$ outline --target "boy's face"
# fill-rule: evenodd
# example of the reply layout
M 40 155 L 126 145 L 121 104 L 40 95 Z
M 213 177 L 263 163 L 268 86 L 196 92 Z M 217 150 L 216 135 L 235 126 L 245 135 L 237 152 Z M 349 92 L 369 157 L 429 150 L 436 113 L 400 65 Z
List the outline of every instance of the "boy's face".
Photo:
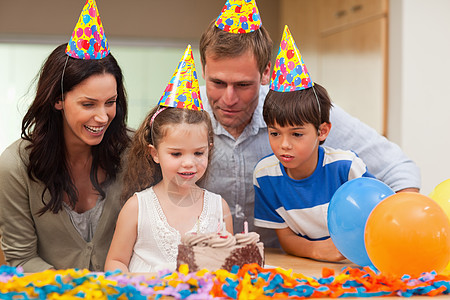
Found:
M 259 70 L 256 59 L 252 53 L 249 51 L 237 57 L 230 57 L 215 59 L 210 55 L 206 54 L 206 63 L 203 69 L 203 76 L 206 82 L 206 90 L 209 102 L 215 118 L 230 134 L 237 138 L 243 131 L 245 127 L 250 121 L 253 114 L 258 104 L 260 84 L 268 84 L 270 76 L 270 64 L 266 69 L 262 75 Z
M 268 127 L 269 139 L 272 150 L 277 158 L 282 163 L 286 170 L 286 173 L 292 178 L 297 180 L 307 178 L 313 173 L 316 168 L 318 159 L 318 152 L 319 142 L 325 140 L 331 128 L 331 124 L 325 123 L 321 124 L 319 132 L 316 129 L 312 124 L 306 124 L 302 126 L 289 126 L 281 127 L 276 123 L 273 125 Z

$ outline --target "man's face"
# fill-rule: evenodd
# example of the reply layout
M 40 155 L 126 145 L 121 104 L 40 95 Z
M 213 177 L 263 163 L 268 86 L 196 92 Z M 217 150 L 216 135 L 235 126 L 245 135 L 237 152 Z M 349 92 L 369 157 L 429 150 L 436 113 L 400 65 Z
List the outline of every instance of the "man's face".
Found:
M 261 75 L 255 57 L 249 50 L 238 57 L 213 59 L 211 55 L 206 54 L 206 63 L 203 69 L 203 76 L 206 82 L 206 88 L 207 96 L 215 118 L 228 132 L 236 138 L 242 133 L 245 127 L 250 121 L 258 103 L 260 84 L 268 84 L 270 71 L 270 63 Z

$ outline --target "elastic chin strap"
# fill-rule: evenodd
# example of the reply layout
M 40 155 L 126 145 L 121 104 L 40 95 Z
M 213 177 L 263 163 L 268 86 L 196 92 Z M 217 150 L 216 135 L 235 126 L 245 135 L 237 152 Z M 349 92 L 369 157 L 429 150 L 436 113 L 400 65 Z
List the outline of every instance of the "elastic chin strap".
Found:
M 319 124 L 323 123 L 321 121 L 321 108 L 319 100 L 317 94 L 315 90 L 314 85 L 312 87 L 316 100 L 318 108 L 319 114 Z M 320 131 L 319 132 L 320 134 Z
M 316 139 L 315 143 L 312 148 L 314 149 L 316 146 L 318 142 L 318 137 L 316 137 Z
M 61 80 L 61 98 L 63 102 L 64 100 L 64 93 L 63 84 L 65 71 L 66 67 L 69 57 L 70 56 L 66 55 L 66 59 L 62 73 Z

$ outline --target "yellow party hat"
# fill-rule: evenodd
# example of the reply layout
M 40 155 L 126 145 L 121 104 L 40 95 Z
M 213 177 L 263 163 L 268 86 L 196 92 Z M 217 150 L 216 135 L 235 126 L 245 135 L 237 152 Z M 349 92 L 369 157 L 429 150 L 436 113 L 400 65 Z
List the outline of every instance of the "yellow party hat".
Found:
M 227 0 L 222 10 L 215 23 L 217 27 L 225 31 L 233 33 L 248 33 L 256 30 L 260 28 L 262 24 L 258 8 L 257 8 L 255 0 Z
M 288 26 L 286 24 L 283 34 L 276 60 L 270 83 L 270 89 L 279 92 L 286 92 L 306 89 L 312 87 L 314 84 L 310 77 L 309 73 L 302 59 L 302 57 L 289 30 Z
M 87 0 L 76 25 L 66 49 L 66 54 L 73 58 L 82 59 L 101 59 L 107 56 L 110 52 L 109 46 L 105 35 L 95 0 Z
M 188 45 L 176 69 L 159 102 L 160 106 L 174 107 L 191 109 L 192 110 L 203 110 L 203 105 L 200 96 L 198 80 L 192 52 L 191 45 Z

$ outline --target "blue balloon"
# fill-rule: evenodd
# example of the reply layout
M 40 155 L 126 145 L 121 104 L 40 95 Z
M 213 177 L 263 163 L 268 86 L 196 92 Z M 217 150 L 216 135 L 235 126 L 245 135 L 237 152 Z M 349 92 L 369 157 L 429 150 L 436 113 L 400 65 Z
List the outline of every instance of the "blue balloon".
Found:
M 302 81 L 301 77 L 297 77 L 294 79 L 294 83 L 296 86 L 300 86 L 302 82 Z
M 370 214 L 377 204 L 387 197 L 394 194 L 394 191 L 388 186 L 377 179 L 365 177 L 361 177 L 348 181 L 338 188 L 334 194 L 329 204 L 327 220 L 329 233 L 333 242 L 339 251 L 348 259 L 354 263 L 363 266 L 370 266 L 375 269 L 367 254 L 364 241 L 365 225 Z
M 90 18 L 89 14 L 85 14 L 84 16 L 83 14 L 83 21 L 85 24 L 89 23 L 90 19 L 91 21 L 91 16 Z
M 187 99 L 187 98 L 184 94 L 180 94 L 177 98 L 177 100 L 181 102 L 185 102 Z
M 286 77 L 286 80 L 290 83 L 291 83 L 293 79 L 293 75 L 292 74 L 288 74 Z

